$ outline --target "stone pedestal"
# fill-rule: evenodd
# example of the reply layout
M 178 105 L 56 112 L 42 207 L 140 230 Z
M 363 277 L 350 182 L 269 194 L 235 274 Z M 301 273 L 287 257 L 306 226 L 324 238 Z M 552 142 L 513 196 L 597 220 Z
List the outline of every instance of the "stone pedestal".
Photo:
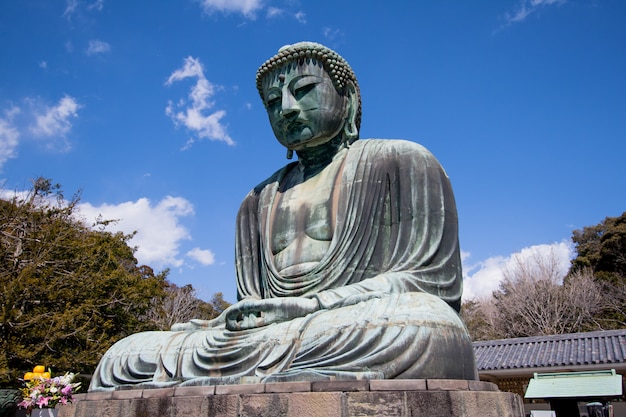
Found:
M 477 381 L 453 380 L 366 380 L 354 381 L 297 382 L 219 386 L 185 387 L 143 390 L 124 390 L 109 392 L 97 392 L 78 395 L 74 404 L 60 408 L 59 417 L 139 417 L 148 416 L 189 417 L 328 417 L 373 416 L 484 417 L 524 417 L 524 410 L 521 398 L 513 393 L 500 392 L 494 384 Z

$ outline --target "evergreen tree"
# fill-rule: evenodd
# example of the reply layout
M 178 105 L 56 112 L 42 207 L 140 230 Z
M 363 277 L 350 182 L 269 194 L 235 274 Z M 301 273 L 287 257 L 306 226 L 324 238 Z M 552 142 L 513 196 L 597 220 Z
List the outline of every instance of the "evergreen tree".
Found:
M 591 270 L 596 282 L 604 288 L 605 297 L 603 301 L 602 313 L 598 318 L 603 328 L 623 328 L 626 324 L 626 211 L 620 217 L 607 217 L 597 225 L 585 227 L 581 230 L 574 230 L 572 239 L 576 247 L 577 255 L 573 261 L 566 283 L 571 276 L 584 268 Z
M 95 230 L 77 219 L 78 194 L 66 202 L 59 186 L 46 179 L 40 178 L 34 181 L 32 190 L 26 195 L 16 195 L 10 200 L 0 200 L 0 385 L 14 385 L 18 377 L 37 364 L 43 364 L 59 372 L 69 371 L 92 374 L 102 354 L 116 341 L 133 333 L 154 327 L 145 317 L 153 299 L 164 296 L 166 273 L 156 274 L 149 267 L 139 266 L 128 243 L 132 235 Z

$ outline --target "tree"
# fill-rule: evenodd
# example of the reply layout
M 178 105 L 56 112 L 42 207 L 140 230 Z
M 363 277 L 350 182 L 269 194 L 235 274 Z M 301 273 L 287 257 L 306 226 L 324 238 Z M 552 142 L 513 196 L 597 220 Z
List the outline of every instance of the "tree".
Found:
M 473 339 L 479 340 L 559 334 L 602 329 L 596 315 L 601 311 L 605 295 L 601 286 L 596 283 L 590 271 L 585 269 L 573 274 L 563 285 L 557 255 L 553 252 L 543 254 L 537 251 L 529 257 L 516 256 L 512 267 L 503 269 L 503 279 L 499 287 L 490 298 L 479 301 L 475 300 L 464 304 L 463 316 Z
M 620 217 L 607 217 L 597 225 L 585 227 L 581 230 L 574 230 L 572 238 L 578 255 L 573 259 L 571 267 L 565 282 L 585 268 L 590 271 L 598 285 L 602 286 L 605 297 L 602 310 L 598 316 L 598 321 L 603 328 L 611 329 L 626 327 L 626 211 Z
M 151 300 L 164 294 L 166 272 L 155 275 L 151 268 L 138 265 L 128 241 L 133 235 L 92 230 L 76 218 L 79 193 L 67 202 L 59 186 L 46 179 L 40 178 L 35 180 L 31 191 L 25 195 L 15 195 L 9 200 L 0 200 L 0 384 L 13 384 L 22 373 L 37 364 L 43 364 L 55 370 L 92 373 L 100 357 L 115 341 L 138 331 L 151 328 L 151 324 L 143 319 L 151 304 Z
M 209 303 L 204 303 L 200 308 L 201 314 L 199 317 L 210 319 L 217 317 L 219 315 L 227 308 L 232 304 L 225 300 L 224 301 L 222 292 L 214 293 Z
M 608 217 L 598 224 L 574 231 L 572 237 L 577 253 L 566 276 L 561 278 L 555 253 L 544 256 L 537 252 L 528 258 L 516 257 L 513 266 L 503 271 L 503 279 L 498 290 L 494 291 L 493 296 L 482 300 L 472 300 L 463 304 L 462 316 L 474 340 L 567 333 L 574 332 L 621 328 L 626 327 L 626 211 L 619 217 Z
M 221 292 L 215 293 L 210 303 L 197 298 L 195 289 L 190 284 L 180 287 L 172 283 L 168 282 L 165 288 L 165 296 L 155 297 L 151 300 L 151 307 L 145 318 L 159 330 L 169 330 L 174 323 L 184 323 L 196 318 L 208 320 L 216 317 L 226 308 L 231 305 L 223 299 Z
M 503 337 L 498 331 L 498 326 L 496 326 L 498 315 L 493 301 L 493 297 L 483 297 L 485 298 L 466 301 L 463 304 L 461 310 L 461 317 L 467 328 L 472 340 L 488 340 L 499 339 Z
M 626 211 L 620 217 L 607 217 L 597 225 L 585 227 L 581 230 L 574 230 L 572 237 L 577 253 L 576 257 L 572 262 L 572 272 L 582 268 L 591 268 L 595 276 L 601 279 L 615 281 L 622 281 L 626 279 Z
M 581 273 L 564 285 L 560 285 L 552 280 L 541 277 L 523 277 L 517 280 L 507 278 L 502 282 L 499 290 L 494 293 L 495 307 L 498 312 L 498 317 L 496 327 L 498 332 L 505 338 L 560 334 L 599 329 L 595 317 L 601 307 L 602 297 L 601 291 L 590 275 Z

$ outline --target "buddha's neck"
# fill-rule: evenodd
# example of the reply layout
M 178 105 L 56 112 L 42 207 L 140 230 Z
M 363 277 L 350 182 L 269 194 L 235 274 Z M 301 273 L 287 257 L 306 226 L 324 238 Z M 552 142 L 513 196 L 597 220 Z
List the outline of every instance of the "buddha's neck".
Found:
M 343 141 L 341 135 L 325 143 L 312 148 L 308 148 L 296 151 L 300 168 L 303 170 L 305 179 L 313 176 L 319 172 L 331 162 L 336 154 L 343 148 Z

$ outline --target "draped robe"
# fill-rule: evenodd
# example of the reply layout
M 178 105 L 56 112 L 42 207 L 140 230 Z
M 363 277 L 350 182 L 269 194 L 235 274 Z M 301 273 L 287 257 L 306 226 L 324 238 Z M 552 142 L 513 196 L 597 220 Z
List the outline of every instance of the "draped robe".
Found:
M 325 379 L 434 378 L 477 379 L 470 337 L 457 314 L 460 305 L 462 280 L 456 208 L 448 176 L 436 159 L 423 147 L 413 142 L 394 140 L 358 140 L 338 155 L 343 161 L 331 200 L 334 222 L 334 234 L 324 258 L 311 270 L 296 276 L 282 276 L 274 265 L 270 242 L 272 235 L 272 212 L 281 182 L 296 163 L 289 164 L 251 191 L 242 203 L 237 219 L 236 259 L 238 300 L 289 297 L 317 298 L 321 309 L 307 316 L 248 330 L 228 331 L 223 323 L 193 330 L 137 333 L 118 342 L 102 358 L 92 380 L 90 391 L 113 389 L 119 385 L 138 384 L 148 388 L 175 385 L 206 385 L 239 383 L 242 377 L 250 377 L 263 382 Z

